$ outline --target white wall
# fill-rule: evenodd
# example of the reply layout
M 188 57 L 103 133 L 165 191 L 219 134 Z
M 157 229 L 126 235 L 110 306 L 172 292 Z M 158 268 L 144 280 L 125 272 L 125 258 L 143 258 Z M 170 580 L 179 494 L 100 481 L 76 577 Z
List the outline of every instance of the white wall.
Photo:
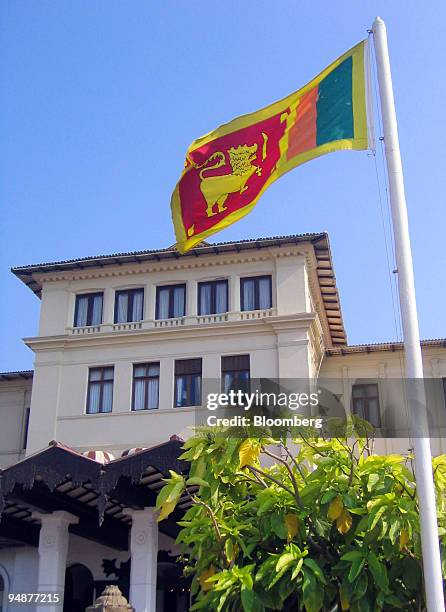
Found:
M 0 468 L 14 463 L 22 457 L 24 453 L 25 422 L 26 410 L 30 407 L 31 397 L 32 380 L 14 380 L 0 381 Z
M 402 350 L 390 351 L 362 352 L 326 357 L 322 365 L 320 377 L 329 383 L 334 393 L 338 394 L 344 405 L 350 408 L 351 402 L 351 389 L 353 384 L 367 380 L 377 382 L 379 387 L 381 411 L 392 411 L 392 407 L 401 405 L 403 390 L 402 384 L 400 395 L 398 391 L 398 381 L 404 377 L 404 354 Z M 428 347 L 423 347 L 423 364 L 425 377 L 438 379 L 438 383 L 426 385 L 428 406 L 436 405 L 436 412 L 435 416 L 437 428 L 440 436 L 431 440 L 431 446 L 433 455 L 446 453 L 446 408 L 443 387 L 441 379 L 446 377 L 446 349 L 441 347 Z M 379 453 L 389 453 L 408 452 L 411 446 L 410 442 L 407 438 L 391 439 L 378 439 L 375 444 L 375 450 Z

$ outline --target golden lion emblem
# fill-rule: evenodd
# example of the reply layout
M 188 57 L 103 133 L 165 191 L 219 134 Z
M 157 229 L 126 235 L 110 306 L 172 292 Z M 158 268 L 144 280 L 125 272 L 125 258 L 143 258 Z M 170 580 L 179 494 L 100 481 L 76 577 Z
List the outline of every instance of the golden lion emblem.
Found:
M 208 171 L 213 170 L 225 165 L 226 161 L 225 153 L 219 151 L 214 153 L 202 164 L 196 168 L 201 168 L 199 175 L 201 180 L 200 189 L 206 201 L 207 206 L 206 213 L 208 217 L 213 216 L 226 210 L 225 202 L 229 194 L 238 192 L 241 194 L 248 189 L 247 182 L 251 176 L 256 172 L 259 177 L 262 171 L 261 167 L 254 165 L 257 154 L 258 144 L 251 145 L 240 145 L 236 148 L 232 147 L 228 150 L 229 160 L 232 170 L 231 174 L 216 176 L 204 176 Z M 266 149 L 267 135 L 262 133 L 264 141 L 262 153 L 262 161 L 266 156 Z M 213 209 L 217 205 L 217 210 Z

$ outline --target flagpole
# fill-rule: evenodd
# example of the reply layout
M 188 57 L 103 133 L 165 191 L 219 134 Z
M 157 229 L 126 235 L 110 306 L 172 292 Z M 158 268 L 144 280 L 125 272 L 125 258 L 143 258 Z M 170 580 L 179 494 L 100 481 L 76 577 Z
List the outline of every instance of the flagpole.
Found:
M 372 27 L 374 41 L 383 126 L 383 131 L 389 186 L 393 230 L 398 277 L 398 283 L 405 352 L 407 397 L 410 411 L 415 463 L 415 473 L 420 514 L 422 553 L 427 608 L 428 612 L 445 612 L 441 565 L 430 442 L 427 426 L 426 406 L 424 395 L 422 358 L 416 304 L 414 278 L 401 159 L 385 23 L 381 18 L 377 16 Z

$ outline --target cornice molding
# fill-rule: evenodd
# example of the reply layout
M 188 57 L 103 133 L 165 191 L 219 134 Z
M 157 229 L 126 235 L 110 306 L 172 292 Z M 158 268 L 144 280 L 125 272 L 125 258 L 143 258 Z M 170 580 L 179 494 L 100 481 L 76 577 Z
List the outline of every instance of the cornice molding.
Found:
M 176 341 L 206 338 L 210 335 L 227 336 L 243 334 L 275 333 L 279 330 L 301 328 L 308 327 L 315 318 L 315 313 L 303 313 L 294 315 L 269 317 L 264 319 L 247 320 L 201 325 L 189 325 L 182 327 L 178 326 L 173 328 L 153 328 L 146 330 L 141 330 L 106 332 L 77 336 L 65 335 L 23 338 L 24 343 L 33 351 L 54 350 L 63 350 L 99 346 L 146 342 L 157 342 L 161 339 Z
M 295 256 L 307 256 L 311 247 L 302 246 L 295 247 L 262 249 L 255 253 L 230 255 L 225 256 L 215 255 L 193 259 L 188 258 L 183 260 L 179 259 L 166 262 L 134 263 L 123 264 L 104 268 L 91 268 L 80 271 L 55 271 L 40 274 L 36 273 L 32 276 L 41 284 L 66 280 L 70 282 L 74 281 L 127 276 L 132 275 L 195 269 L 228 265 L 241 264 L 262 261 L 272 261 L 276 258 Z

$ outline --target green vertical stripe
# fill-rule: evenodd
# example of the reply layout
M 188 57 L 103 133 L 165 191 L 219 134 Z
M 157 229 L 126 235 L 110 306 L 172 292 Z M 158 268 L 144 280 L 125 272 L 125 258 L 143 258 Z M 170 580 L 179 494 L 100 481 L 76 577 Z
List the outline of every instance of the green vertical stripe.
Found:
M 350 56 L 321 81 L 318 87 L 318 97 L 316 105 L 317 113 L 317 119 L 316 124 L 317 128 L 316 141 L 318 146 L 332 141 L 353 138 L 354 134 L 353 106 L 352 97 L 352 76 L 353 58 Z

